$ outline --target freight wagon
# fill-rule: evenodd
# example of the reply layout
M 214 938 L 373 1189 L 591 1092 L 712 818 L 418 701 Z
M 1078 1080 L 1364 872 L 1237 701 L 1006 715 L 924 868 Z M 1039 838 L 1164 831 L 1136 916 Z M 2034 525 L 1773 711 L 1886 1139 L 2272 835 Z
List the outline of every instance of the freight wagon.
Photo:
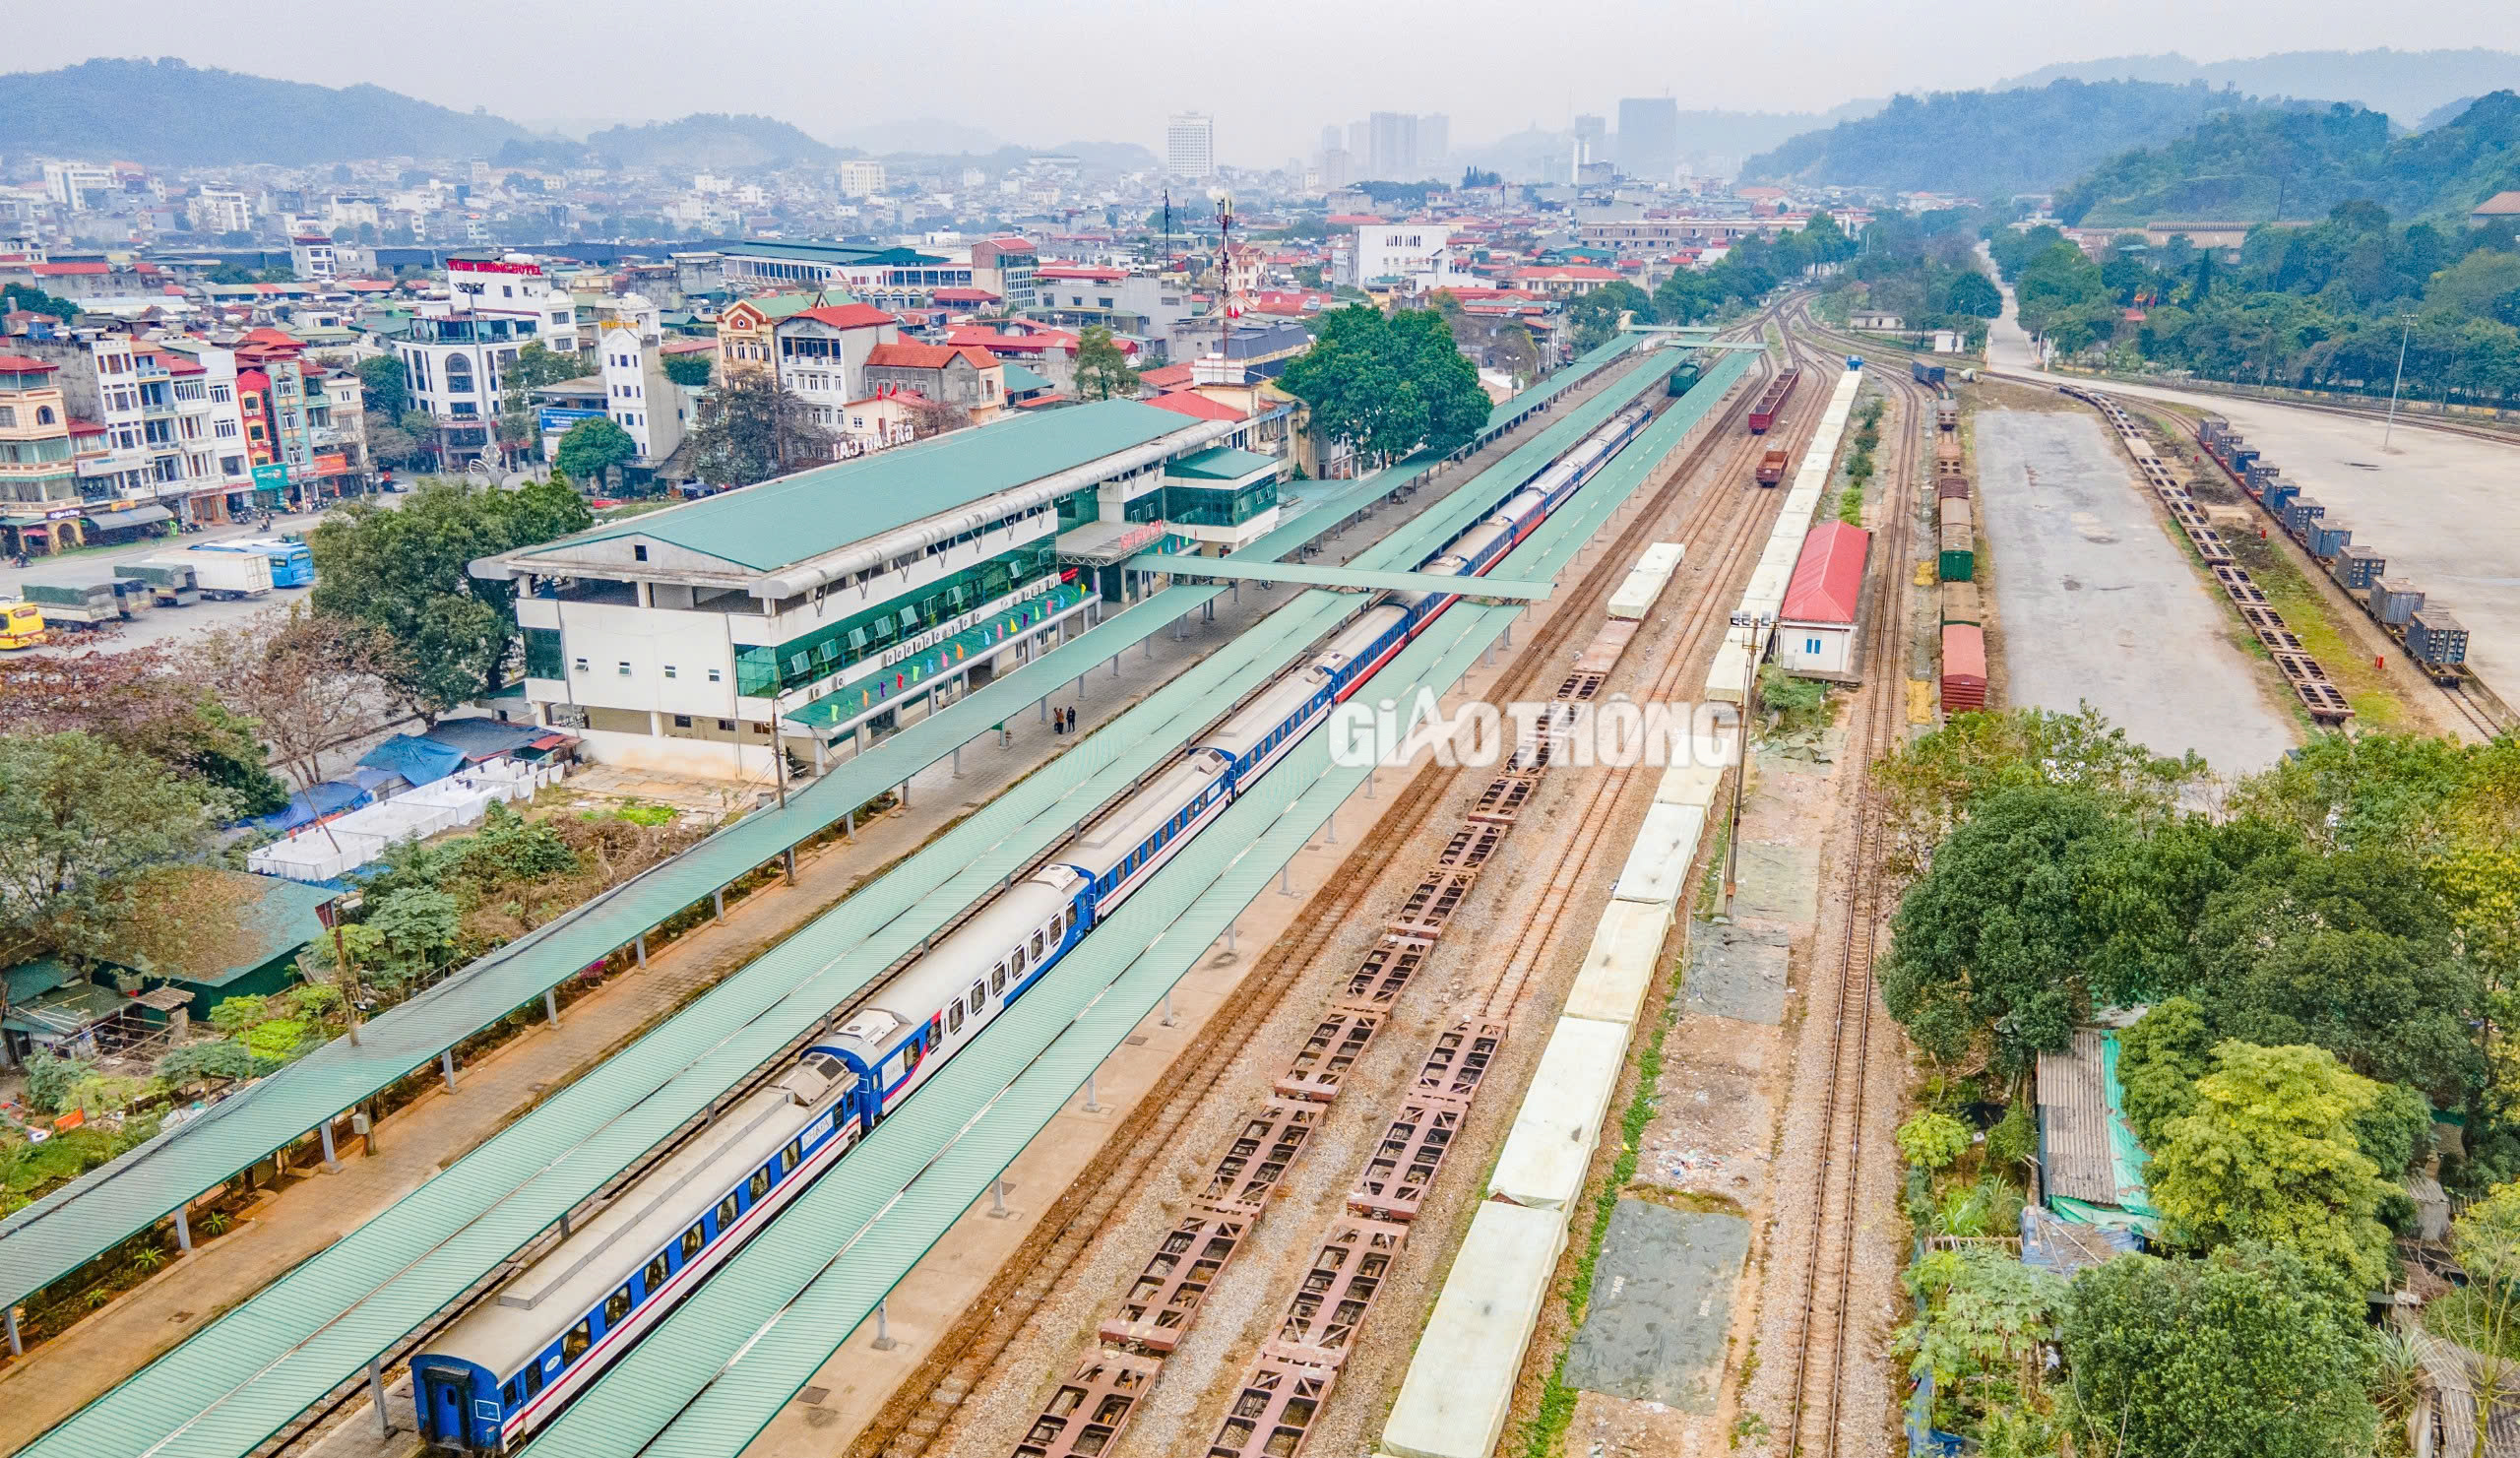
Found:
M 1946 396 L 1936 402 L 1936 426 L 1939 431 L 1947 433 L 1956 432 L 1958 421 L 1958 403 Z
M 1764 487 L 1772 487 L 1781 483 L 1789 462 L 1789 454 L 1785 449 L 1778 448 L 1765 451 L 1756 469 L 1756 479 L 1758 484 Z
M 1748 418 L 1748 427 L 1751 434 L 1764 434 L 1772 427 L 1784 405 L 1798 383 L 1799 369 L 1796 366 L 1788 366 L 1769 383 L 1753 406 Z
M 2374 547 L 2348 543 L 2338 554 L 2332 570 L 2339 584 L 2351 594 L 2366 599 L 2368 590 L 2385 571 L 2386 560 Z
M 1981 592 L 1973 582 L 1946 582 L 1940 587 L 1941 619 L 1944 624 L 1964 623 L 1975 626 L 1983 624 Z
M 1942 628 L 1942 653 L 1941 707 L 1946 716 L 1966 712 L 1982 711 L 1986 707 L 1987 680 L 1984 642 L 1982 628 L 1974 624 L 1952 623 Z
M 2321 518 L 2309 522 L 2303 539 L 2305 548 L 2313 558 L 2325 562 L 2336 559 L 2351 541 L 2352 529 L 2344 524 Z
M 1946 379 L 1946 367 L 1938 363 L 1928 363 L 1921 359 L 1912 359 L 1912 377 L 1915 382 L 1939 389 L 1944 386 Z
M 1968 581 L 1974 577 L 1974 539 L 1970 528 L 1966 522 L 1948 523 L 1941 529 L 1938 559 L 1938 576 L 1942 582 Z

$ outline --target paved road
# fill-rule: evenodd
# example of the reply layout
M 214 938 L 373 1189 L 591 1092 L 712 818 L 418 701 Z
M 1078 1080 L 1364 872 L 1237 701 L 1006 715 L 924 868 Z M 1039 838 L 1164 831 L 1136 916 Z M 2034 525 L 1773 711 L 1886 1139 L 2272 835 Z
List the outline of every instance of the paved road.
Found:
M 2114 442 L 2091 414 L 1987 410 L 1975 415 L 1980 487 L 2011 703 L 2070 713 L 2086 700 L 2138 740 L 2166 755 L 2195 749 L 2225 778 L 2267 768 L 2297 742 L 2293 724 L 2266 700 L 2255 666 L 2231 643 L 2232 618 L 2160 527 Z
M 82 581 L 111 574 L 115 565 L 158 556 L 178 555 L 194 545 L 232 539 L 302 534 L 322 518 L 320 513 L 278 515 L 270 529 L 236 525 L 210 527 L 201 533 L 149 539 L 130 546 L 81 552 L 57 558 L 34 557 L 26 571 L 0 564 L 0 600 L 22 599 L 21 583 Z M 264 598 L 215 602 L 206 601 L 187 607 L 152 609 L 121 625 L 121 632 L 102 645 L 122 649 L 170 643 L 235 622 L 274 605 L 306 601 L 307 588 L 276 589 Z M 77 651 L 98 640 L 73 629 L 55 633 L 55 643 L 34 652 Z
M 2084 381 L 2115 394 L 2166 401 L 2222 414 L 2307 494 L 2326 504 L 2329 518 L 2352 526 L 2355 542 L 2374 546 L 2387 555 L 2389 576 L 2412 578 L 2471 630 L 2471 668 L 2507 700 L 2520 697 L 2520 492 L 2510 488 L 2520 469 L 2520 446 L 2409 425 L 2401 419 L 2384 449 L 2382 420 L 2145 385 Z M 1988 348 L 1989 366 L 2013 375 L 2061 384 L 2068 379 L 2038 369 L 2031 341 L 2019 328 L 2007 288 L 2005 315 L 1991 324 Z

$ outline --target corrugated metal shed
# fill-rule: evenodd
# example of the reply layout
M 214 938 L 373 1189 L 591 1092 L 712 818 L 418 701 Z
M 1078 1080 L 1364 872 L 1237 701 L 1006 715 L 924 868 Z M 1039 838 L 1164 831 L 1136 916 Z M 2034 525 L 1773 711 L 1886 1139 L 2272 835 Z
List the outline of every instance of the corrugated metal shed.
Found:
M 1858 609 L 1870 533 L 1846 523 L 1831 521 L 1813 527 L 1804 539 L 1780 610 L 1782 620 L 1854 624 Z
M 1138 776 L 1357 605 L 1354 597 L 1311 592 L 1281 609 L 1310 623 L 1306 632 L 1247 632 L 1123 717 L 1124 732 L 1103 731 L 1026 782 L 725 983 L 415 1193 L 26 1450 L 58 1453 L 242 1452 L 462 1291 L 716 1097 Z M 950 748 L 1007 714 L 1005 706 L 981 702 L 1003 685 L 1017 707 L 1115 650 L 1091 635 L 942 712 L 972 721 L 940 743 Z M 1576 435 L 1662 377 L 1642 371 L 1544 433 Z M 1104 626 L 1143 615 L 1150 633 L 1213 594 L 1213 589 L 1174 589 Z M 1395 556 L 1421 555 L 1454 530 L 1421 516 L 1381 544 Z M 1536 535 L 1523 550 L 1563 555 L 1576 515 L 1561 511 L 1560 532 Z M 1447 622 L 1489 623 L 1497 634 L 1517 608 L 1459 608 Z M 1457 494 L 1501 496 L 1509 460 Z M 1016 680 L 1038 666 L 1045 683 L 1025 689 Z M 864 758 L 872 761 L 914 734 L 889 740 Z M 1592 502 L 1594 524 L 1616 504 Z M 808 791 L 827 790 L 854 761 Z
M 2109 1129 L 2103 1054 L 2103 1034 L 2097 1029 L 2076 1030 L 2070 1052 L 2039 1055 L 2037 1093 L 2047 1195 L 2113 1206 L 2119 1203 Z

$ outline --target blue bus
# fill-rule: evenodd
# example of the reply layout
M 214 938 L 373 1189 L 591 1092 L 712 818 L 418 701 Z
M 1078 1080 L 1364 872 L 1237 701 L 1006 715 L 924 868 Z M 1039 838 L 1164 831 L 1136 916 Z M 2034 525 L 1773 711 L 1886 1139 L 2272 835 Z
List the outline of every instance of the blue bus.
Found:
M 310 585 L 314 576 L 310 549 L 303 541 L 287 539 L 268 538 L 264 539 L 239 539 L 193 545 L 190 550 L 207 551 L 250 552 L 270 559 L 274 588 L 296 588 Z

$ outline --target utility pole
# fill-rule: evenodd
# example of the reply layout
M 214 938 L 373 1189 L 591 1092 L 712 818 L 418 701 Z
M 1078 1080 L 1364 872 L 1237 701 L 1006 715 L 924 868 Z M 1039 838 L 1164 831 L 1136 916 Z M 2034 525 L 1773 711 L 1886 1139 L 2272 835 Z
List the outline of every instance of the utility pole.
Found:
M 2385 452 L 2388 448 L 2398 407 L 2411 325 L 2415 316 L 2412 312 L 2400 314 L 2402 327 L 2401 344 L 2393 384 L 2390 406 L 2384 429 L 2383 448 Z
M 1756 675 L 1760 631 L 1776 622 L 1774 615 L 1734 611 L 1730 618 L 1732 625 L 1746 629 L 1744 672 L 1740 719 L 1737 728 L 1738 762 L 1735 767 L 1727 845 L 1723 915 L 1729 922 L 1737 884 L 1737 866 L 1745 781 L 1750 763 L 1748 744 L 1750 726 L 1755 711 Z

